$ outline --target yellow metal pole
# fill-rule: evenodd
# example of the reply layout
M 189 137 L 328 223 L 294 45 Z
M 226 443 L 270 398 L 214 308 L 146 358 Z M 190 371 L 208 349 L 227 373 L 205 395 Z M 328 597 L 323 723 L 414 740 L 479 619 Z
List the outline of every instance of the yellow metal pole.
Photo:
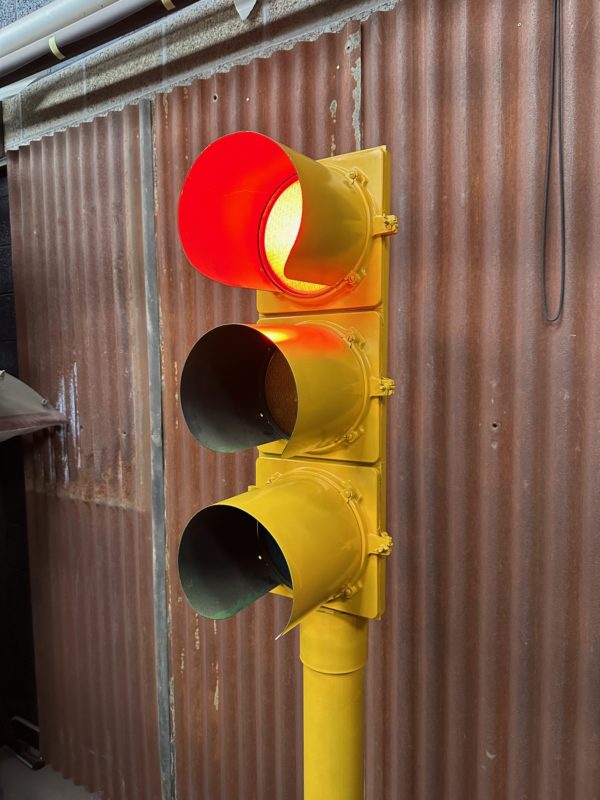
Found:
M 368 620 L 328 609 L 321 609 L 310 614 L 300 625 L 300 656 L 303 663 L 304 695 L 304 800 L 364 800 L 364 676 L 368 647 Z

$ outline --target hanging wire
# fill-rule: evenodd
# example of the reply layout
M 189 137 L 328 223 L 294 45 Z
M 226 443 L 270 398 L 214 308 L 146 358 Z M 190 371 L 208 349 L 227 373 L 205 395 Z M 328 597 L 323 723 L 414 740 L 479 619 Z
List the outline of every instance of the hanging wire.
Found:
M 563 314 L 566 276 L 566 245 L 564 168 L 563 145 L 562 96 L 562 57 L 561 4 L 560 0 L 554 0 L 553 31 L 553 49 L 551 62 L 549 115 L 544 188 L 544 211 L 542 241 L 541 274 L 543 312 L 545 320 L 549 323 L 557 322 Z M 560 291 L 558 307 L 554 315 L 549 314 L 546 273 L 547 238 L 548 228 L 550 170 L 554 130 L 555 102 L 557 106 L 558 162 L 559 174 L 560 234 Z

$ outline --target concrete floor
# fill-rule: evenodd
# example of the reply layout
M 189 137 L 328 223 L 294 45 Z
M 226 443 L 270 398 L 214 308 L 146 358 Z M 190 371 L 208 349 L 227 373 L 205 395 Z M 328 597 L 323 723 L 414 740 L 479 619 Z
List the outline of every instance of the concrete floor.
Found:
M 40 770 L 32 771 L 15 758 L 0 748 L 0 800 L 99 800 L 98 796 L 89 794 L 81 787 L 75 785 L 47 766 Z

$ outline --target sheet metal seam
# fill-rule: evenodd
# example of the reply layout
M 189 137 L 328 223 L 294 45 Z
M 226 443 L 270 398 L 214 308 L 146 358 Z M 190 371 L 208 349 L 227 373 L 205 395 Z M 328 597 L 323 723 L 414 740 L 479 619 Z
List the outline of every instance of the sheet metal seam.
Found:
M 158 268 L 156 247 L 154 210 L 155 206 L 152 119 L 152 107 L 149 101 L 139 103 L 140 163 L 142 206 L 141 212 L 145 278 L 145 288 L 151 441 L 150 445 L 151 481 L 152 547 L 156 675 L 158 737 L 162 800 L 174 800 L 175 749 L 170 698 L 170 672 L 168 644 L 169 638 L 167 585 L 164 463 L 162 419 L 162 380 L 160 358 L 160 320 L 158 300 Z

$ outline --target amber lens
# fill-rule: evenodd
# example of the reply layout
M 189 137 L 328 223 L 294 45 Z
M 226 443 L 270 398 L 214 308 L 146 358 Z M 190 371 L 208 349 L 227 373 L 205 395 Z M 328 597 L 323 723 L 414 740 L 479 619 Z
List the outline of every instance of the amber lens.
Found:
M 290 437 L 296 423 L 298 400 L 296 386 L 292 371 L 287 360 L 280 351 L 276 349 L 270 360 L 265 373 L 265 397 L 268 409 L 274 422 L 286 436 Z
M 299 233 L 302 217 L 302 193 L 299 181 L 297 180 L 283 189 L 269 210 L 264 232 L 264 248 L 267 259 L 277 281 L 283 288 L 302 294 L 312 294 L 320 292 L 328 287 L 324 285 L 291 279 L 285 275 L 285 266 Z

